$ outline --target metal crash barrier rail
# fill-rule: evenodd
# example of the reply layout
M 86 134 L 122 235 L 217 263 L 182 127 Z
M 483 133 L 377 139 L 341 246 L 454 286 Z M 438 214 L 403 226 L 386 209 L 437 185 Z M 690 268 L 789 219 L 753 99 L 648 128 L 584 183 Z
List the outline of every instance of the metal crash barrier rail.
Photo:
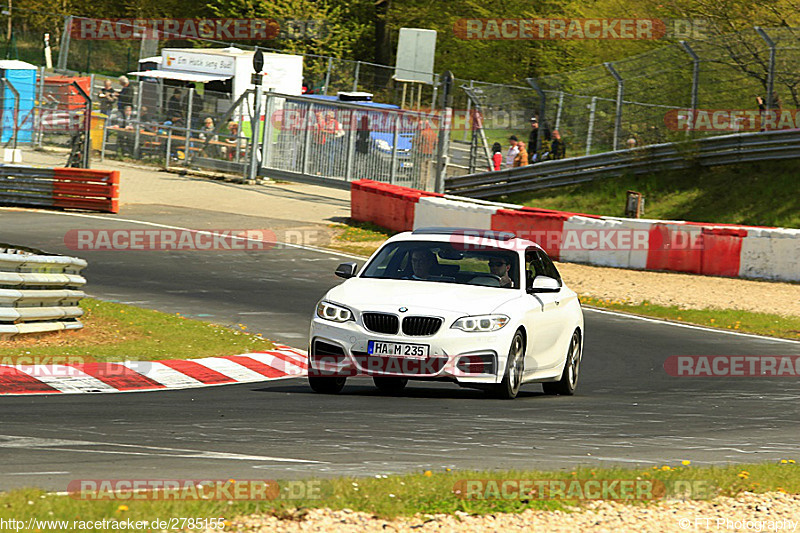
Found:
M 40 333 L 64 330 L 75 330 L 84 327 L 79 320 L 84 311 L 78 304 L 85 295 L 80 289 L 87 282 L 80 274 L 88 262 L 79 258 L 47 254 L 38 250 L 0 243 L 0 339 L 22 334 Z

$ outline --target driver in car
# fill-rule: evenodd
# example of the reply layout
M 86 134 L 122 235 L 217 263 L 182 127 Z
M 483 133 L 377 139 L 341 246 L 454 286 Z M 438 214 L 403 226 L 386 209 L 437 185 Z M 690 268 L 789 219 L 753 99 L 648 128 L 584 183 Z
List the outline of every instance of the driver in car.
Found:
M 413 272 L 411 279 L 424 280 L 435 274 L 438 266 L 438 262 L 433 252 L 426 248 L 419 248 L 412 251 L 411 256 L 411 264 Z
M 500 278 L 500 287 L 504 288 L 509 287 L 513 287 L 513 282 L 509 275 L 510 265 L 507 260 L 501 257 L 496 257 L 489 260 L 488 264 L 490 272 Z

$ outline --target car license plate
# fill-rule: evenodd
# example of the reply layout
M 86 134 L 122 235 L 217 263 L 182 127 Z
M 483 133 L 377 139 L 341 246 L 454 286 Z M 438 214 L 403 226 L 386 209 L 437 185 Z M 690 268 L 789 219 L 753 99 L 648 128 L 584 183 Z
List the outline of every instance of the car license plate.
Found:
M 400 343 L 394 343 L 375 341 L 368 341 L 368 355 L 391 357 L 414 358 L 422 359 L 428 357 L 430 349 L 428 345 Z

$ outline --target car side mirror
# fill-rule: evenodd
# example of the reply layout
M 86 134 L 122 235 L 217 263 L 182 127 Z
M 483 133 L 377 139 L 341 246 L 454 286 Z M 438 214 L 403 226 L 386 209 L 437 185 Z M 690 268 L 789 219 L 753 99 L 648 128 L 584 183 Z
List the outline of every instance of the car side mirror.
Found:
M 531 293 L 555 293 L 560 291 L 561 287 L 559 281 L 551 277 L 541 275 L 537 275 L 534 279 L 529 291 Z
M 336 268 L 335 273 L 336 276 L 347 279 L 355 276 L 357 268 L 357 262 L 347 262 L 341 264 Z

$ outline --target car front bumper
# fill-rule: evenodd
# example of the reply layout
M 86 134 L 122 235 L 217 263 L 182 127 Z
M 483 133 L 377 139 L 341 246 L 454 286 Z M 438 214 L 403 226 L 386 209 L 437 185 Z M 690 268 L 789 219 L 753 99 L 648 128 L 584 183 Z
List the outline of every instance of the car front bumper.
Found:
M 309 363 L 309 373 L 313 375 L 344 376 L 368 375 L 373 376 L 399 376 L 414 379 L 451 379 L 459 383 L 470 384 L 494 384 L 501 380 L 506 363 L 507 353 L 515 330 L 508 325 L 500 330 L 489 333 L 466 332 L 450 328 L 451 323 L 445 322 L 436 334 L 429 336 L 409 336 L 401 334 L 391 335 L 372 332 L 353 321 L 338 323 L 314 317 L 310 330 Z M 416 358 L 396 356 L 381 356 L 368 354 L 368 341 L 426 345 L 430 347 L 428 357 Z

